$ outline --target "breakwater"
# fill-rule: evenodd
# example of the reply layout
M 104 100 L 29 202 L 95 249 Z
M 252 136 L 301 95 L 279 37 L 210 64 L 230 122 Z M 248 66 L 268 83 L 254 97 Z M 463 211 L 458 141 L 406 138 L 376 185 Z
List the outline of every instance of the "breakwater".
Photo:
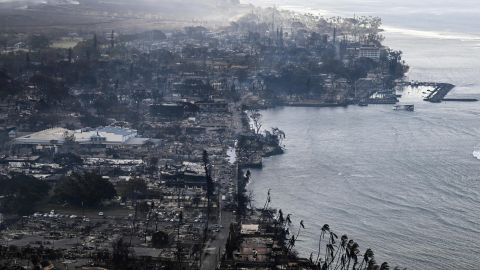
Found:
M 479 99 L 471 98 L 444 98 L 443 101 L 447 101 L 460 102 L 477 102 L 478 100 Z
M 433 86 L 435 87 L 433 91 L 423 100 L 434 103 L 439 103 L 444 100 L 445 96 L 455 87 L 453 84 L 443 83 L 435 83 Z M 428 87 L 428 84 L 423 85 Z

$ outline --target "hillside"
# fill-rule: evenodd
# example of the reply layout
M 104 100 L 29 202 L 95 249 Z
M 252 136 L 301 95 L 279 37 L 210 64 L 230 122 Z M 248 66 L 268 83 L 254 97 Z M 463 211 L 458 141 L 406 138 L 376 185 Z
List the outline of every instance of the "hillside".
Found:
M 237 0 L 195 0 L 191 1 L 171 0 L 142 0 L 138 1 L 116 0 L 107 0 L 103 1 L 97 0 L 48 0 L 44 1 L 36 0 L 28 0 L 8 1 L 0 1 L 0 29 L 4 31 L 20 31 L 24 32 L 35 31 L 64 30 L 71 28 L 77 31 L 107 30 L 115 28 L 125 32 L 159 27 L 167 25 L 173 27 L 179 24 L 191 23 L 192 21 L 205 23 L 206 21 L 217 24 L 227 22 L 231 18 L 246 11 L 248 8 L 239 4 Z

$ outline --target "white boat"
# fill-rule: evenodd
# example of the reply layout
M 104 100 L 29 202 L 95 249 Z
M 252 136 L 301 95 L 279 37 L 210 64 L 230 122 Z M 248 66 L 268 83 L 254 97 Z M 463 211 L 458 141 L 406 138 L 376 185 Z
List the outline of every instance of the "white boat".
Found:
M 398 105 L 394 105 L 393 110 L 399 111 L 403 110 L 404 111 L 414 111 L 414 105 L 412 104 L 396 104 Z
M 479 145 L 475 147 L 474 146 L 473 156 L 478 159 L 480 160 L 480 145 Z

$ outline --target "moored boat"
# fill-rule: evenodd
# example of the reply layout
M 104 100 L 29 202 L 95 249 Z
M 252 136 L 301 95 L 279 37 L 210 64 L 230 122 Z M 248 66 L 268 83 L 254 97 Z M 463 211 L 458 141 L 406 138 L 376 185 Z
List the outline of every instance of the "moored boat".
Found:
M 368 106 L 368 103 L 365 101 L 363 100 L 359 102 L 358 105 L 361 106 Z
M 473 156 L 478 159 L 480 160 L 480 145 L 478 145 L 474 147 Z
M 403 110 L 404 111 L 412 111 L 413 113 L 414 109 L 414 105 L 412 104 L 396 104 L 398 105 L 394 105 L 393 110 L 399 111 Z

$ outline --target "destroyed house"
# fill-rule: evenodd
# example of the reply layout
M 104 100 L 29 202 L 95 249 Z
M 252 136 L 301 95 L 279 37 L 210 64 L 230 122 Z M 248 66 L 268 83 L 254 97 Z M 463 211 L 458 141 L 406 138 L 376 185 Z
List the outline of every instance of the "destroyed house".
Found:
M 224 101 L 200 101 L 195 103 L 195 105 L 197 105 L 201 112 L 221 113 L 224 113 L 229 111 L 228 108 L 228 103 Z
M 173 103 L 168 103 L 154 104 L 150 106 L 150 112 L 152 116 L 170 118 L 182 118 L 194 114 L 198 111 L 198 107 L 196 105 L 186 102 L 171 102 Z
M 202 164 L 195 163 L 191 162 L 183 162 L 181 166 L 174 166 L 166 168 L 161 171 L 161 176 L 162 180 L 166 181 L 166 184 L 170 186 L 178 186 L 197 187 L 206 188 L 206 181 L 205 172 Z

